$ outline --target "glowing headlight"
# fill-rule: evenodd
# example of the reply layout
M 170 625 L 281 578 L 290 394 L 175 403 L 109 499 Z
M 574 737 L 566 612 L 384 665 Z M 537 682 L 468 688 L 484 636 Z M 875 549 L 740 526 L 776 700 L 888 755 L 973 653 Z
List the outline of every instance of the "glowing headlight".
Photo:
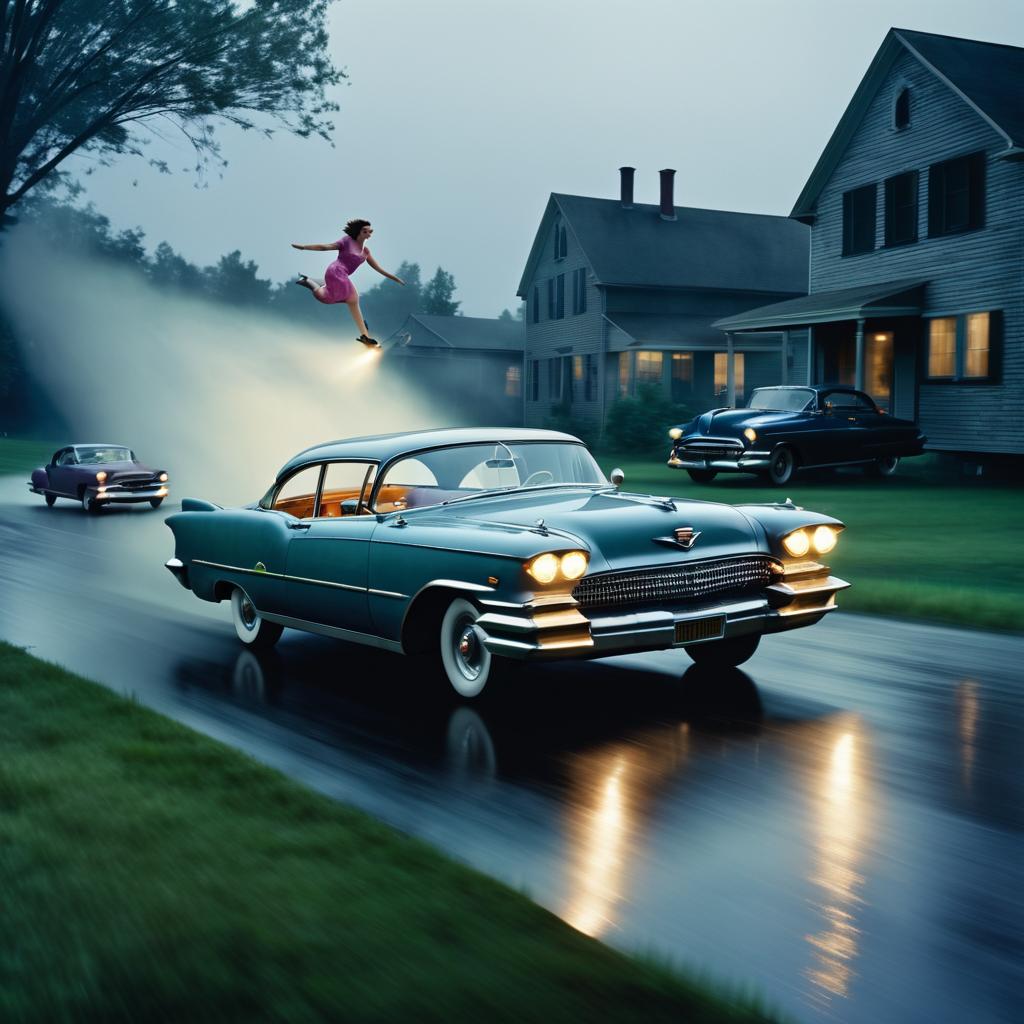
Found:
M 754 442 L 757 437 L 756 431 L 751 428 L 746 428 L 743 433 L 746 438 L 749 442 Z
M 569 580 L 575 580 L 580 578 L 586 571 L 588 563 L 588 557 L 586 553 L 581 551 L 572 551 L 562 556 L 560 560 L 560 567 L 562 575 Z
M 537 556 L 526 564 L 526 571 L 541 584 L 548 584 L 554 581 L 557 575 L 559 567 L 559 558 L 555 554 L 548 553 Z
M 679 427 L 675 427 L 670 429 L 668 433 L 669 439 L 675 440 L 679 439 L 682 435 L 682 431 Z
M 102 484 L 107 478 L 107 473 L 101 470 L 97 472 L 95 476 L 97 481 Z
M 162 472 L 157 479 L 161 482 L 166 482 L 168 479 L 168 475 L 166 472 Z
M 837 540 L 837 532 L 834 528 L 827 526 L 820 526 L 814 530 L 812 537 L 812 543 L 816 552 L 820 554 L 824 554 L 830 551 L 835 547 Z
M 783 545 L 787 553 L 795 557 L 801 557 L 807 554 L 810 550 L 811 540 L 808 534 L 805 530 L 799 530 L 790 534 L 783 538 Z

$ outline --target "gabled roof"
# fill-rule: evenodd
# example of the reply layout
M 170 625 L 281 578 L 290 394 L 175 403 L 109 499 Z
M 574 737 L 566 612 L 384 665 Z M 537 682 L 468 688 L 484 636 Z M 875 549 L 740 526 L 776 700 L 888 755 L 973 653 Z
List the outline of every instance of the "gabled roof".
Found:
M 675 221 L 661 218 L 659 205 L 638 203 L 627 209 L 617 200 L 553 193 L 549 200 L 516 294 L 524 298 L 557 216 L 561 215 L 583 250 L 599 285 L 645 288 L 694 288 L 799 294 L 806 292 L 808 279 L 809 239 L 805 228 L 786 217 L 675 206 Z
M 1024 149 L 1024 48 L 896 28 L 891 28 L 881 44 L 796 202 L 790 216 L 796 218 L 812 218 L 817 198 L 838 164 L 870 105 L 896 60 L 908 52 L 979 114 L 1006 142 L 1005 155 L 1019 155 Z
M 919 315 L 921 311 L 921 289 L 927 282 L 917 279 L 905 279 L 815 293 L 790 300 L 771 304 L 718 320 L 713 326 L 724 331 L 744 331 L 776 329 L 871 317 Z
M 525 327 L 523 321 L 489 318 L 419 314 L 410 314 L 401 328 L 392 335 L 390 349 L 397 347 L 522 352 L 525 344 Z

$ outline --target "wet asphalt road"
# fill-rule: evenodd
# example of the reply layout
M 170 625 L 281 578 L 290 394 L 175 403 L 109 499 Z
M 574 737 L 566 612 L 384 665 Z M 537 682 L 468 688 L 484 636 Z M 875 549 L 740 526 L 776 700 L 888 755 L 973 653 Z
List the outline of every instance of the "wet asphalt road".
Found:
M 287 631 L 275 651 L 259 658 L 236 643 L 225 608 L 197 602 L 161 566 L 172 550 L 163 510 L 121 509 L 92 519 L 63 501 L 50 511 L 17 480 L 0 477 L 0 635 L 244 750 L 335 798 L 350 802 L 511 884 L 585 931 L 624 949 L 652 952 L 730 983 L 755 985 L 770 1005 L 801 1021 L 974 1022 L 1020 1020 L 1024 985 L 1024 805 L 1024 639 L 837 613 L 811 629 L 767 639 L 744 669 L 716 677 L 700 674 L 678 651 L 538 669 L 483 704 L 460 705 L 418 679 L 406 659 Z

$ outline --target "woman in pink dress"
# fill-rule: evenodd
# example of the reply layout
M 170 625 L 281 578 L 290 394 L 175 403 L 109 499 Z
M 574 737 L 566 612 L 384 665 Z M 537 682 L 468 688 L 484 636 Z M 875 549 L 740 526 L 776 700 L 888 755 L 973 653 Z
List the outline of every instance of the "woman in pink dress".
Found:
M 300 274 L 297 284 L 309 289 L 317 300 L 325 304 L 346 303 L 360 333 L 358 341 L 369 347 L 377 347 L 380 343 L 370 336 L 359 305 L 359 296 L 349 276 L 363 263 L 367 262 L 373 269 L 385 277 L 404 286 L 404 281 L 383 269 L 375 260 L 365 243 L 372 234 L 371 222 L 361 219 L 353 219 L 346 224 L 342 238 L 335 242 L 326 244 L 291 244 L 294 249 L 310 251 L 337 251 L 337 258 L 326 268 L 324 284 L 319 284 L 304 274 Z

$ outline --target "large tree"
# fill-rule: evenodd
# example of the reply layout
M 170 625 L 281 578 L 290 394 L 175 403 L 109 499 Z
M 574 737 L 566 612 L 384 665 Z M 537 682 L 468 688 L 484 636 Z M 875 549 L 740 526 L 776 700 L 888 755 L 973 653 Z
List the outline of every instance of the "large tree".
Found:
M 120 153 L 141 153 L 145 128 L 157 134 L 163 125 L 182 131 L 197 152 L 199 168 L 219 153 L 212 126 L 217 119 L 270 133 L 276 125 L 302 136 L 329 137 L 329 113 L 337 108 L 325 91 L 344 77 L 328 57 L 325 15 L 329 0 L 0 0 L 0 223 L 31 189 L 53 184 L 70 155 L 86 153 L 103 162 Z
M 450 316 L 457 315 L 461 302 L 454 299 L 456 285 L 453 275 L 438 267 L 435 274 L 422 290 L 422 311 L 427 314 Z

